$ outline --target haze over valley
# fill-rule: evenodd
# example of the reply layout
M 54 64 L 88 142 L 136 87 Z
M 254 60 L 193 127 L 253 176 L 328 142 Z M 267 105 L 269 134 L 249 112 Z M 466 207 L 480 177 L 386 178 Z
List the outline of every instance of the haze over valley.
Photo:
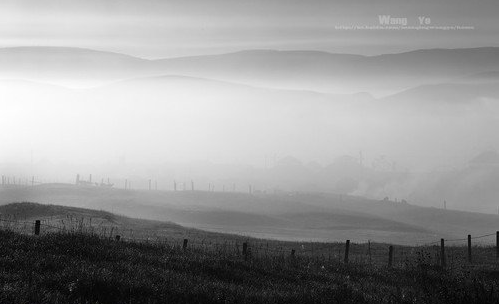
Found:
M 333 231 L 361 229 L 360 240 L 372 233 L 389 241 L 402 237 L 389 237 L 380 231 L 403 231 L 425 236 L 454 232 L 451 227 L 426 230 L 429 222 L 378 215 L 374 206 L 388 205 L 431 212 L 464 212 L 489 218 L 498 215 L 498 148 L 499 144 L 498 69 L 498 28 L 490 21 L 499 19 L 492 8 L 499 7 L 495 0 L 476 7 L 463 0 L 420 4 L 409 2 L 401 7 L 384 0 L 366 10 L 358 10 L 360 3 L 320 1 L 312 5 L 274 1 L 192 3 L 150 0 L 143 6 L 131 1 L 108 3 L 73 1 L 62 4 L 51 1 L 49 7 L 27 1 L 0 3 L 0 112 L 0 170 L 3 182 L 0 191 L 1 202 L 27 201 L 95 208 L 224 232 L 251 233 L 277 238 L 328 239 Z M 409 27 L 417 26 L 421 16 L 433 26 L 459 26 L 454 30 L 429 29 L 418 31 L 410 28 L 384 29 L 380 15 L 405 18 Z M 260 203 L 276 212 L 272 217 L 265 208 L 254 214 Z M 290 223 L 303 221 L 297 231 L 290 232 Z M 465 221 L 466 215 L 460 220 L 469 229 L 482 230 Z M 346 201 L 364 202 L 353 210 Z M 360 30 L 346 30 L 349 25 L 359 26 Z M 321 209 L 312 203 L 321 200 Z M 197 206 L 193 216 L 189 206 Z
M 147 60 L 126 55 L 82 49 L 49 47 L 2 48 L 0 55 L 2 66 L 2 129 L 11 131 L 2 133 L 2 158 L 10 161 L 0 164 L 5 176 L 38 177 L 51 181 L 72 182 L 76 173 L 103 176 L 121 184 L 127 179 L 137 179 L 138 188 L 144 188 L 148 179 L 156 179 L 160 189 L 171 190 L 173 180 L 196 181 L 197 189 L 206 189 L 208 183 L 229 189 L 236 183 L 240 191 L 246 192 L 248 184 L 261 191 L 301 191 L 359 195 L 374 199 L 403 199 L 417 205 L 439 207 L 447 200 L 448 208 L 496 214 L 498 197 L 498 75 L 494 69 L 498 64 L 498 48 L 446 49 L 421 50 L 400 54 L 366 56 L 297 51 L 246 51 L 228 54 L 155 60 Z M 384 93 L 380 96 L 381 83 L 385 83 Z M 342 90 L 335 86 L 342 83 Z

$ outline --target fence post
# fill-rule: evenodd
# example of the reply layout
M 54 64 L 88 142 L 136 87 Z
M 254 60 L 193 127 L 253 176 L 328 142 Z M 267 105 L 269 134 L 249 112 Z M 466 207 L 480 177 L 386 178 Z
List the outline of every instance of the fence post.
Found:
M 242 253 L 244 256 L 245 260 L 247 260 L 248 246 L 247 242 L 244 242 L 242 248 Z
M 291 257 L 294 258 L 295 256 L 295 249 L 292 249 L 291 252 Z
M 472 259 L 471 244 L 471 236 L 469 233 L 468 238 L 468 262 L 471 263 L 472 263 Z
M 393 263 L 393 246 L 391 246 L 393 245 L 389 246 L 389 256 L 388 267 L 391 268 Z
M 446 267 L 445 250 L 445 243 L 443 237 L 441 240 L 441 267 L 445 268 Z
M 40 233 L 40 224 L 41 226 L 40 220 L 36 220 L 35 223 L 35 235 L 39 235 Z
M 344 263 L 347 264 L 349 259 L 349 252 L 350 240 L 346 240 L 345 251 Z
M 371 252 L 371 243 L 369 239 L 368 242 L 368 248 L 369 260 L 370 265 L 372 261 Z
M 498 257 L 499 251 L 499 231 L 497 231 L 496 234 L 496 251 Z
M 183 250 L 185 251 L 187 249 L 188 239 L 184 239 L 183 242 Z

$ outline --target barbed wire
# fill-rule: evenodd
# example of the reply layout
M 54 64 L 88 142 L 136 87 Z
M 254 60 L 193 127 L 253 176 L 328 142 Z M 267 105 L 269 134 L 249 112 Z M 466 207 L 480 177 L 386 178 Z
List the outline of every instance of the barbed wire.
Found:
M 263 254 L 280 255 L 291 254 L 290 250 L 294 250 L 296 254 L 305 254 L 324 251 L 325 250 L 340 250 L 344 246 L 342 242 L 332 243 L 324 243 L 318 247 L 318 243 L 310 243 L 310 247 L 305 243 L 300 242 L 287 244 L 287 242 L 281 246 L 269 246 L 269 242 L 264 243 L 257 241 L 249 240 L 249 237 L 241 236 L 235 236 L 235 239 L 219 242 L 205 239 L 195 238 L 189 239 L 188 247 L 193 248 L 205 249 L 210 248 L 216 251 L 229 252 L 233 251 L 239 254 L 242 252 L 242 244 L 246 242 L 248 244 L 247 251 Z M 181 247 L 183 238 L 189 238 L 189 235 L 170 237 L 162 236 L 160 228 L 160 235 L 148 236 L 146 235 L 155 228 L 135 229 L 110 225 L 103 226 L 101 221 L 97 227 L 90 225 L 82 220 L 69 218 L 68 227 L 63 223 L 63 227 L 53 225 L 46 223 L 47 219 L 42 219 L 39 226 L 55 229 L 59 231 L 85 231 L 106 230 L 105 235 L 109 233 L 109 238 L 113 238 L 113 232 L 122 233 L 121 240 L 135 242 L 151 242 Z M 365 256 L 380 253 L 380 243 L 371 243 L 377 245 L 370 249 L 363 247 L 363 253 L 355 253 L 353 249 L 359 245 L 366 246 L 367 243 L 351 243 L 351 253 L 355 256 Z M 34 226 L 35 222 L 21 220 L 0 218 L 0 222 L 12 223 L 17 225 Z M 441 240 L 430 242 L 421 245 L 413 246 L 396 245 L 404 248 L 410 246 L 412 251 L 417 247 L 424 247 L 439 244 Z M 478 239 L 496 235 L 496 233 L 491 233 L 475 236 L 471 236 L 471 239 Z M 469 240 L 467 238 L 459 238 L 455 239 L 444 239 L 445 242 L 452 242 Z M 89 225 L 82 229 L 82 223 Z M 399 255 L 405 255 L 409 253 L 405 251 Z

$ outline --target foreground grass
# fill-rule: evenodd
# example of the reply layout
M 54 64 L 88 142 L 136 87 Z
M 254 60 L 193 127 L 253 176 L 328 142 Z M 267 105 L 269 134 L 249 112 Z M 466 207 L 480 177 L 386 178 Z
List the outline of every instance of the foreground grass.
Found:
M 304 258 L 262 257 L 245 260 L 239 256 L 220 256 L 215 253 L 192 249 L 184 252 L 180 248 L 149 244 L 117 242 L 86 234 L 49 234 L 38 237 L 23 235 L 7 231 L 0 231 L 0 303 L 7 303 L 498 303 L 498 270 L 464 268 L 452 271 L 443 271 L 426 265 L 409 265 L 403 268 L 391 269 L 358 264 L 347 265 Z

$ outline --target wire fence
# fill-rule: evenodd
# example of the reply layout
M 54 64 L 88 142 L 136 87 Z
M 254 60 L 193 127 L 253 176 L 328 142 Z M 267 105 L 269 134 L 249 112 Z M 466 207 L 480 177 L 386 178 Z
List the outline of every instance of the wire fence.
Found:
M 322 264 L 334 262 L 356 264 L 386 265 L 392 267 L 412 267 L 416 265 L 432 267 L 445 267 L 449 269 L 461 269 L 465 267 L 486 267 L 498 269 L 498 232 L 453 239 L 443 239 L 414 246 L 390 245 L 384 243 L 368 242 L 364 243 L 338 242 L 328 243 L 306 242 L 295 242 L 255 239 L 242 236 L 210 234 L 201 238 L 194 232 L 186 234 L 176 233 L 159 228 L 150 227 L 132 228 L 109 224 L 108 222 L 69 216 L 55 219 L 50 217 L 35 221 L 17 219 L 13 217 L 6 217 L 0 218 L 0 229 L 8 230 L 30 235 L 57 233 L 83 233 L 96 235 L 103 238 L 128 242 L 154 244 L 185 250 L 197 251 L 215 254 L 221 256 L 243 256 L 247 259 L 259 259 L 263 258 L 280 259 L 300 259 Z M 484 245 L 473 240 L 491 238 L 492 244 L 496 239 L 496 245 Z

